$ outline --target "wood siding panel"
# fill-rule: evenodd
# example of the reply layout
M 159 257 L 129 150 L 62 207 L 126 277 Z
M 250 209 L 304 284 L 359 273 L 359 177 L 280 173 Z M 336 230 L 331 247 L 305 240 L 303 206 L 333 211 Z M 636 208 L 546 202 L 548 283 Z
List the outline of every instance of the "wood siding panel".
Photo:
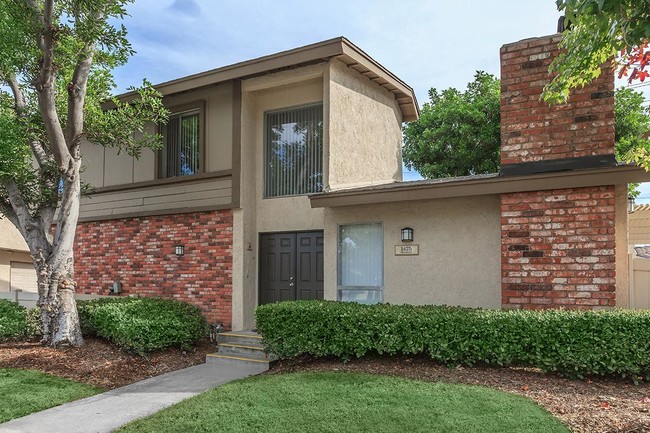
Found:
M 172 210 L 214 207 L 228 207 L 232 201 L 232 185 L 231 176 L 211 179 L 200 179 L 195 182 L 184 182 L 180 184 L 154 185 L 122 191 L 98 192 L 82 198 L 81 205 L 80 218 L 85 220 L 136 214 L 158 213 L 165 210 Z

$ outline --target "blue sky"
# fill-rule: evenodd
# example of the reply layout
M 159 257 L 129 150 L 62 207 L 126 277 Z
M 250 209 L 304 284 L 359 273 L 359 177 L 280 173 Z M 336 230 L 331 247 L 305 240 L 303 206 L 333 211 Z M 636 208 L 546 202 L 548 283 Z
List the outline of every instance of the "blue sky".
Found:
M 554 0 L 496 0 L 492 1 L 458 0 L 453 2 L 434 0 L 360 0 L 307 2 L 295 0 L 282 1 L 186 0 L 138 0 L 128 8 L 130 15 L 125 21 L 130 40 L 136 53 L 129 63 L 115 71 L 117 93 L 141 83 L 143 78 L 156 83 L 339 36 L 345 36 L 415 89 L 420 105 L 427 101 L 430 87 L 441 89 L 451 87 L 464 88 L 478 69 L 499 76 L 499 48 L 504 44 L 527 38 L 554 33 L 559 15 Z M 650 201 L 650 185 L 641 192 Z M 417 178 L 416 173 L 405 173 L 405 180 Z

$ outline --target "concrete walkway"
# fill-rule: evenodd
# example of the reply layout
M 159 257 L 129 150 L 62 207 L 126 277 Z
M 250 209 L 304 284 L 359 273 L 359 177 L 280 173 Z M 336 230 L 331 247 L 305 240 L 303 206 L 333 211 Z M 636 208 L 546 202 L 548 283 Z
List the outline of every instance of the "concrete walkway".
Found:
M 0 433 L 108 433 L 133 420 L 144 417 L 187 398 L 231 381 L 260 373 L 267 370 L 268 366 L 223 364 L 216 362 L 212 362 L 165 374 L 97 395 L 65 404 L 0 424 Z

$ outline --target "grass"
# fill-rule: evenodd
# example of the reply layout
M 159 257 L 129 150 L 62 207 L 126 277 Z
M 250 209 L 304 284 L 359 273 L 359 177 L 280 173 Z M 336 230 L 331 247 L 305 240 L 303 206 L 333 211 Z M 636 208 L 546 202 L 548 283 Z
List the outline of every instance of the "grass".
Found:
M 120 429 L 119 433 L 212 432 L 297 432 L 426 432 L 465 433 L 469 432 L 566 433 L 570 432 L 564 425 L 535 403 L 523 397 L 483 387 L 440 383 L 430 383 L 386 376 L 346 373 L 298 373 L 260 376 L 229 383 L 178 404 L 149 417 L 135 421 Z
M 0 369 L 0 423 L 4 422 L 55 406 L 71 401 L 94 395 L 102 391 L 101 389 L 54 376 L 34 371 L 15 369 Z

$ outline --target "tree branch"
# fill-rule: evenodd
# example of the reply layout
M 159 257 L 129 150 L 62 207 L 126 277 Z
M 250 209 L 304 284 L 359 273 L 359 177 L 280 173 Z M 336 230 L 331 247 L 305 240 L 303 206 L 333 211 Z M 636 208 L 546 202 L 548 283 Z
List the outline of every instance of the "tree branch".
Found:
M 28 207 L 24 200 L 23 196 L 13 179 L 5 179 L 3 182 L 4 186 L 7 191 L 10 204 L 15 215 L 15 218 L 18 223 L 17 227 L 22 231 L 26 240 L 29 236 L 29 231 L 37 227 L 35 222 L 29 211 Z
M 95 44 L 86 44 L 84 51 L 86 55 L 76 66 L 74 71 L 72 80 L 68 86 L 68 114 L 66 132 L 66 136 L 68 144 L 68 149 L 76 160 L 79 156 L 79 147 L 81 140 L 81 136 L 83 132 L 84 116 L 83 110 L 84 106 L 88 79 L 94 56 Z
M 43 54 L 40 64 L 40 71 L 33 83 L 38 95 L 38 102 L 53 156 L 62 174 L 67 172 L 70 166 L 71 155 L 66 144 L 65 136 L 61 126 L 56 107 L 55 83 L 56 75 L 54 63 L 54 29 L 52 24 L 53 14 L 53 0 L 45 0 L 45 6 L 43 14 L 33 0 L 26 0 L 42 22 L 42 29 L 39 35 L 39 45 Z
M 23 93 L 15 76 L 9 76 L 6 80 L 13 93 L 15 103 L 16 111 L 20 117 L 23 117 L 26 105 Z
M 12 91 L 15 103 L 15 109 L 18 117 L 25 119 L 26 115 L 26 104 L 23 92 L 15 76 L 10 76 L 5 79 Z M 51 155 L 48 154 L 40 141 L 34 140 L 29 140 L 31 150 L 38 164 L 42 168 L 51 161 Z

